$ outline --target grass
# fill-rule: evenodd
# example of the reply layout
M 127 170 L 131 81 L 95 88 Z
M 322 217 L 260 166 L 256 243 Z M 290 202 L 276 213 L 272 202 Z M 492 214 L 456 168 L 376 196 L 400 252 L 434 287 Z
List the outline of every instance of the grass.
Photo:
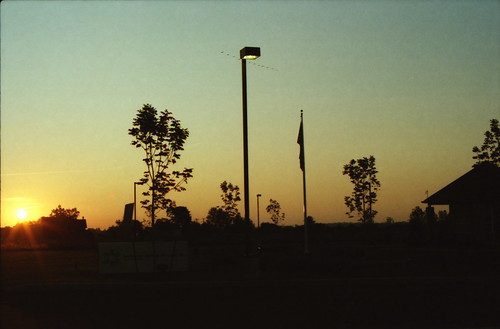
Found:
M 97 279 L 98 256 L 96 250 L 90 249 L 84 250 L 17 250 L 2 251 L 2 285 L 5 287 L 11 287 L 17 285 L 43 283 L 72 282 L 79 282 L 93 280 Z
M 205 244 L 192 246 L 190 261 L 191 269 L 188 273 L 141 275 L 102 276 L 98 272 L 98 255 L 96 249 L 72 250 L 42 250 L 2 251 L 2 328 L 150 328 L 154 327 L 185 328 L 217 327 L 222 328 L 287 328 L 302 327 L 369 328 L 463 328 L 500 326 L 500 321 L 496 312 L 500 307 L 500 257 L 497 249 L 411 247 L 400 245 L 377 245 L 343 244 L 311 247 L 314 252 L 307 256 L 300 253 L 300 246 L 270 245 L 260 257 L 260 270 L 242 261 L 240 246 L 233 244 Z

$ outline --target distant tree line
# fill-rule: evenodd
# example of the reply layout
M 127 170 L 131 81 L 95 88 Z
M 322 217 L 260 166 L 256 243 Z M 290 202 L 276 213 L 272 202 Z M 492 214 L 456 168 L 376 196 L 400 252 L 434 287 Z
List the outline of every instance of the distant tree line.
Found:
M 81 247 L 87 245 L 91 242 L 92 238 L 91 234 L 86 230 L 87 224 L 85 219 L 78 219 L 79 211 L 75 208 L 64 208 L 59 205 L 48 215 L 32 222 L 19 223 L 13 227 L 2 228 L 1 242 L 3 247 L 9 246 L 23 248 L 60 248 Z
M 1 235 L 2 248 L 80 248 L 85 247 L 94 248 L 98 242 L 107 241 L 176 240 L 187 240 L 193 243 L 242 243 L 246 227 L 236 207 L 238 197 L 237 186 L 223 181 L 222 205 L 210 208 L 206 218 L 202 220 L 193 220 L 187 207 L 179 206 L 170 210 L 166 217 L 157 219 L 154 226 L 146 225 L 139 221 L 127 221 L 119 220 L 108 229 L 86 229 L 81 226 L 70 226 L 66 223 L 76 222 L 79 212 L 76 208 L 66 209 L 59 206 L 51 212 L 50 216 L 40 218 L 37 222 L 21 223 L 9 228 L 2 228 Z M 463 241 L 454 234 L 454 223 L 446 211 L 440 211 L 436 214 L 417 205 L 410 213 L 407 221 L 399 222 L 389 219 L 382 223 L 341 223 L 323 224 L 317 223 L 309 215 L 308 222 L 312 246 L 316 245 L 324 247 L 329 244 L 349 243 L 370 244 L 385 244 L 404 243 L 412 245 L 456 245 L 471 244 L 475 241 Z M 253 234 L 259 234 L 260 242 L 269 247 L 277 243 L 292 243 L 298 246 L 303 242 L 303 225 L 278 225 L 273 219 L 257 228 L 253 224 L 249 227 Z
M 167 196 L 168 192 L 185 190 L 184 184 L 192 177 L 193 168 L 185 168 L 181 171 L 169 171 L 169 166 L 177 163 L 189 132 L 167 109 L 159 113 L 150 105 L 144 105 L 138 112 L 129 133 L 134 138 L 132 145 L 144 151 L 146 168 L 139 183 L 148 185 L 148 190 L 142 194 L 150 198 L 139 202 L 151 218 L 151 223 L 136 221 L 116 221 L 115 225 L 104 230 L 98 229 L 87 229 L 85 219 L 78 219 L 80 212 L 75 208 L 64 208 L 60 205 L 51 211 L 50 215 L 42 218 L 35 222 L 20 223 L 13 227 L 2 228 L 1 237 L 2 247 L 8 245 L 26 247 L 70 247 L 91 245 L 98 241 L 112 241 L 152 239 L 174 239 L 222 233 L 227 238 L 240 235 L 246 230 L 257 230 L 252 222 L 246 224 L 239 211 L 240 191 L 238 186 L 226 181 L 220 183 L 222 204 L 209 208 L 206 218 L 193 221 L 189 210 L 185 207 L 179 206 Z M 311 233 L 319 235 L 329 234 L 341 238 L 335 232 L 341 228 L 346 233 L 345 227 L 362 232 L 374 232 L 382 228 L 391 232 L 395 230 L 400 230 L 398 239 L 389 233 L 387 241 L 398 240 L 408 241 L 412 243 L 441 243 L 454 240 L 453 233 L 453 219 L 445 212 L 441 211 L 436 215 L 430 207 L 424 209 L 416 206 L 411 212 L 407 222 L 397 224 L 392 217 L 387 217 L 385 223 L 375 224 L 374 219 L 378 211 L 372 208 L 377 200 L 377 193 L 380 188 L 374 156 L 352 159 L 343 168 L 343 175 L 347 175 L 353 185 L 352 194 L 343 198 L 350 218 L 357 212 L 361 226 L 353 224 L 318 224 L 309 216 L 306 223 L 312 228 Z M 490 130 L 485 132 L 485 138 L 482 147 L 473 147 L 475 166 L 487 162 L 500 166 L 500 131 L 497 119 L 491 119 Z M 271 222 L 263 223 L 259 229 L 262 232 L 283 234 L 303 230 L 303 225 L 289 226 L 284 225 L 285 215 L 278 200 L 270 199 L 266 210 L 270 217 Z M 369 227 L 362 224 L 374 224 Z

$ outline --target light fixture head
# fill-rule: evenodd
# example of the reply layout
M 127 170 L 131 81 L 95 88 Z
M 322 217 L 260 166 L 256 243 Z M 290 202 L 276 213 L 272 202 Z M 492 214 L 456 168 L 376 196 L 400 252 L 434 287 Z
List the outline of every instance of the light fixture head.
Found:
M 240 59 L 251 60 L 253 60 L 259 57 L 260 57 L 260 48 L 258 47 L 244 47 L 244 48 L 240 50 Z

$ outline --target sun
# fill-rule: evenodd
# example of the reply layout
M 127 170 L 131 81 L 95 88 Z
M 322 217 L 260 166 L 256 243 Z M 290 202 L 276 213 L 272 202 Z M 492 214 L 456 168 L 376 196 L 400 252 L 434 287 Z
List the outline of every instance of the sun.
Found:
M 23 220 L 26 219 L 27 215 L 27 213 L 25 209 L 23 208 L 17 210 L 17 216 L 19 220 Z

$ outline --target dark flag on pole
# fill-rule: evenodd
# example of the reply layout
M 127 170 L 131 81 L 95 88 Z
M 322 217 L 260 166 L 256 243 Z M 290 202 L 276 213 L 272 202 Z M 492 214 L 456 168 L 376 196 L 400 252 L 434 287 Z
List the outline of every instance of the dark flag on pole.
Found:
M 301 120 L 298 137 L 297 142 L 300 146 L 300 150 L 299 157 L 300 167 L 303 172 L 304 170 L 305 165 L 304 152 L 304 144 L 303 129 L 302 116 L 302 112 L 301 114 Z
M 303 181 L 303 197 L 304 205 L 303 209 L 304 219 L 304 235 L 305 233 L 304 240 L 304 253 L 308 254 L 308 243 L 307 212 L 306 183 L 305 160 L 304 140 L 303 125 L 303 112 L 301 109 L 301 119 L 298 137 L 297 142 L 300 146 L 300 151 L 299 155 L 300 167 L 302 171 Z

